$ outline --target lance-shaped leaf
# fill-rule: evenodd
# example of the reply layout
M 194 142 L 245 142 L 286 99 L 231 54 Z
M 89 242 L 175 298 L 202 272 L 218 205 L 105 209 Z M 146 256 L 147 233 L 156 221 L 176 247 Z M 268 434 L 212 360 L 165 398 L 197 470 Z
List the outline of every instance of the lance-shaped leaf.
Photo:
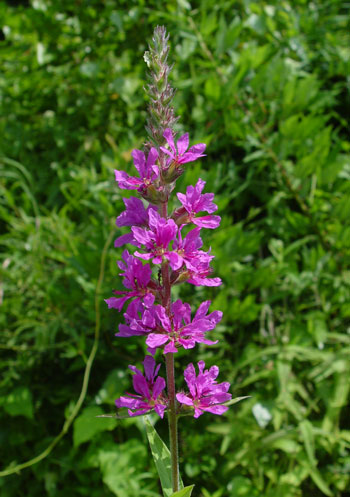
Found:
M 172 494 L 171 493 L 171 497 L 189 497 L 191 496 L 194 485 L 189 485 L 191 486 L 186 486 L 186 487 Z
M 170 452 L 168 448 L 162 440 L 153 426 L 147 417 L 145 417 L 145 422 L 147 435 L 153 457 L 160 479 L 163 492 L 165 497 L 171 497 L 173 494 L 172 488 L 171 473 L 171 459 Z M 180 476 L 180 489 L 183 489 L 183 484 Z M 184 494 L 184 496 L 191 495 L 189 494 Z
M 245 399 L 250 398 L 252 397 L 250 396 L 241 396 L 243 397 L 238 397 L 230 400 L 230 401 L 224 403 L 223 405 L 228 406 L 234 405 L 235 404 Z

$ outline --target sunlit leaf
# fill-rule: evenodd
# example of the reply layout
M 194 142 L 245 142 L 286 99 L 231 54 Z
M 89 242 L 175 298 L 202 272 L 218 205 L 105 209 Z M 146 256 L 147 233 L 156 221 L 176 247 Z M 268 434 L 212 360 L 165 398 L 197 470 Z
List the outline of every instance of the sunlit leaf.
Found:
M 162 441 L 157 432 L 147 417 L 144 418 L 146 429 L 147 435 L 151 450 L 154 461 L 158 472 L 162 487 L 165 497 L 170 497 L 172 493 L 171 459 L 170 452 L 164 442 Z M 183 488 L 183 484 L 180 477 L 180 488 Z

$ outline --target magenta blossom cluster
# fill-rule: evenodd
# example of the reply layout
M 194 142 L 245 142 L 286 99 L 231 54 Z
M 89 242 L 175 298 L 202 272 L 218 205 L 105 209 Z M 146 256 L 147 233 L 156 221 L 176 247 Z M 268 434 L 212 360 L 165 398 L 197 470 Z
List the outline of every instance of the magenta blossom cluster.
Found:
M 163 394 L 166 384 L 164 379 L 157 375 L 161 365 L 156 366 L 155 359 L 151 356 L 146 356 L 143 362 L 145 374 L 145 377 L 135 366 L 128 366 L 135 373 L 133 377 L 133 385 L 134 389 L 137 394 L 127 394 L 127 396 L 123 396 L 116 400 L 117 407 L 127 407 L 129 415 L 133 416 L 145 414 L 154 409 L 162 419 L 167 405 L 167 400 Z
M 197 377 L 193 363 L 189 364 L 184 373 L 185 380 L 189 389 L 189 394 L 179 393 L 176 396 L 178 401 L 183 404 L 189 406 L 194 407 L 194 417 L 197 418 L 205 411 L 221 415 L 229 408 L 221 404 L 230 400 L 232 396 L 227 392 L 230 386 L 229 382 L 217 383 L 216 379 L 219 373 L 219 367 L 213 366 L 208 370 L 204 370 L 205 365 L 204 361 L 199 361 L 198 364 L 199 373 Z
M 196 286 L 220 286 L 221 278 L 211 277 L 213 255 L 202 247 L 201 229 L 216 229 L 220 223 L 220 216 L 212 214 L 217 210 L 213 193 L 203 193 L 206 182 L 199 178 L 195 186 L 188 186 L 185 194 L 177 193 L 178 204 L 173 212 L 169 212 L 168 200 L 177 179 L 184 171 L 184 165 L 203 157 L 206 146 L 202 143 L 189 147 L 189 136 L 187 132 L 176 141 L 173 130 L 167 127 L 163 133 L 163 145 L 147 147 L 145 152 L 138 150 L 132 152 L 133 161 L 138 175 L 132 176 L 123 171 L 115 170 L 115 178 L 119 187 L 126 190 L 135 190 L 138 195 L 123 199 L 125 208 L 115 221 L 118 227 L 130 227 L 129 233 L 119 236 L 115 242 L 116 248 L 128 244 L 137 248 L 132 255 L 126 248 L 118 265 L 124 289 L 112 291 L 114 295 L 106 300 L 108 307 L 123 311 L 124 321 L 120 326 L 116 336 L 130 339 L 136 336 L 144 336 L 149 355 L 144 360 L 145 377 L 135 366 L 129 366 L 133 373 L 133 385 L 136 393 L 123 396 L 116 400 L 117 408 L 126 407 L 130 416 L 145 414 L 152 410 L 162 417 L 171 404 L 164 392 L 166 385 L 165 380 L 157 375 L 160 366 L 156 366 L 154 355 L 160 350 L 164 355 L 177 353 L 180 348 L 193 349 L 197 344 L 214 345 L 218 341 L 210 339 L 210 333 L 222 319 L 222 311 L 209 311 L 210 301 L 203 301 L 193 313 L 190 305 L 179 299 L 171 303 L 171 286 L 187 282 Z M 224 403 L 231 399 L 228 383 L 216 383 L 219 370 L 216 365 L 204 371 L 205 364 L 200 360 L 198 377 L 192 363 L 186 369 L 184 375 L 189 391 L 176 393 L 177 412 L 191 408 L 196 418 L 205 411 L 215 414 L 223 414 L 227 409 Z

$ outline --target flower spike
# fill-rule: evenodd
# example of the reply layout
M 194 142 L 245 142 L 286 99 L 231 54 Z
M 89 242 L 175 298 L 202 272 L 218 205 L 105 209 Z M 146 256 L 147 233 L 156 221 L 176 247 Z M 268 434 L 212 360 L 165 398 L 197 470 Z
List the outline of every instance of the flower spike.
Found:
M 132 156 L 137 175 L 132 177 L 124 171 L 115 170 L 115 178 L 120 189 L 135 191 L 135 196 L 123 199 L 126 208 L 116 219 L 117 228 L 130 227 L 129 233 L 120 235 L 114 243 L 117 248 L 127 243 L 137 248 L 132 255 L 125 249 L 118 264 L 123 280 L 124 290 L 114 290 L 114 295 L 106 300 L 108 307 L 123 311 L 124 322 L 119 324 L 117 336 L 127 338 L 142 337 L 149 353 L 143 361 L 144 373 L 134 366 L 128 366 L 133 374 L 134 393 L 128 393 L 115 400 L 117 408 L 127 407 L 129 416 L 145 415 L 154 410 L 162 419 L 167 409 L 169 422 L 172 488 L 174 495 L 179 489 L 179 479 L 177 441 L 177 417 L 184 411 L 192 411 L 196 419 L 205 412 L 221 415 L 228 409 L 225 403 L 231 399 L 228 382 L 217 383 L 219 369 L 216 365 L 206 370 L 204 361 L 198 361 L 198 375 L 192 363 L 187 366 L 184 375 L 189 391 L 176 393 L 174 355 L 180 349 L 193 349 L 197 344 L 213 345 L 219 342 L 207 339 L 207 333 L 214 329 L 222 318 L 222 311 L 209 312 L 210 300 L 202 301 L 192 317 L 190 304 L 177 300 L 172 302 L 171 290 L 174 285 L 189 283 L 195 286 L 220 286 L 221 278 L 211 276 L 211 250 L 203 250 L 202 229 L 216 229 L 222 219 L 214 214 L 217 210 L 213 193 L 203 193 L 206 182 L 199 177 L 195 185 L 188 185 L 185 193 L 177 192 L 177 198 L 182 206 L 170 212 L 169 198 L 176 185 L 176 181 L 184 171 L 184 165 L 205 156 L 206 145 L 202 143 L 190 146 L 189 133 L 185 133 L 176 140 L 174 126 L 178 119 L 171 104 L 174 94 L 168 78 L 171 68 L 167 62 L 169 51 L 168 37 L 164 27 L 156 26 L 152 42 L 144 57 L 149 69 L 149 83 L 146 88 L 149 99 L 147 126 L 148 139 L 142 150 L 132 150 Z M 166 355 L 167 383 L 158 374 L 160 367 L 153 357 L 159 350 Z

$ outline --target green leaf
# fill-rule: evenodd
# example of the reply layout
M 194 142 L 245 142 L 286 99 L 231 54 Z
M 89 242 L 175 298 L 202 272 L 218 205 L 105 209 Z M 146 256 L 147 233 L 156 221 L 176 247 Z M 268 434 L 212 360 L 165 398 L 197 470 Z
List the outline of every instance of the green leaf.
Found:
M 294 454 L 300 452 L 300 445 L 294 440 L 287 438 L 283 438 L 281 439 L 276 440 L 270 445 L 275 449 L 279 449 L 289 454 Z
M 118 497 L 143 497 L 151 495 L 147 489 L 146 478 L 150 479 L 155 476 L 143 472 L 147 464 L 147 453 L 145 445 L 140 441 L 132 439 L 123 444 L 117 444 L 113 441 L 109 441 L 101 446 L 97 453 L 92 451 L 90 455 L 90 465 L 94 467 L 99 466 L 102 475 L 102 479 L 104 483 L 112 493 Z
M 312 479 L 319 489 L 326 495 L 330 497 L 334 496 L 333 495 L 332 491 L 330 489 L 327 484 L 324 480 L 319 471 L 315 468 L 310 468 L 310 475 Z
M 221 89 L 220 82 L 216 76 L 215 75 L 206 80 L 204 88 L 205 92 L 205 95 L 209 98 L 214 100 L 215 101 L 219 100 L 219 99 L 221 95 Z
M 180 490 L 172 494 L 171 493 L 171 497 L 189 497 L 191 496 L 194 485 L 189 485 L 191 486 L 187 486 Z
M 317 463 L 315 456 L 315 450 L 314 441 L 313 428 L 311 423 L 307 420 L 303 420 L 303 421 L 299 423 L 300 432 L 304 443 L 307 455 L 311 465 L 315 467 Z
M 170 452 L 168 448 L 159 436 L 155 429 L 147 417 L 144 417 L 145 422 L 147 435 L 151 449 L 153 457 L 160 479 L 162 487 L 165 497 L 172 497 L 171 467 L 171 459 Z M 180 486 L 183 490 L 183 484 L 180 476 Z
M 252 397 L 250 396 L 241 396 L 243 397 L 239 397 L 232 399 L 224 404 L 224 405 L 229 406 L 233 405 L 245 399 L 250 398 Z
M 249 479 L 245 477 L 241 476 L 236 476 L 229 482 L 227 487 L 231 493 L 229 495 L 233 497 L 251 497 L 256 496 L 255 492 L 252 487 L 252 485 Z
M 331 491 L 318 470 L 316 466 L 317 462 L 315 455 L 315 442 L 314 438 L 313 427 L 309 420 L 304 420 L 299 423 L 299 427 L 304 443 L 308 460 L 308 465 L 309 473 L 312 479 L 319 489 L 326 495 L 330 497 L 333 495 Z
M 29 389 L 25 387 L 18 387 L 11 392 L 6 398 L 2 399 L 3 408 L 6 412 L 12 416 L 16 416 L 21 415 L 33 420 L 33 408 L 32 395 Z
M 74 425 L 73 438 L 74 446 L 76 447 L 85 442 L 92 439 L 97 433 L 108 430 L 113 430 L 117 424 L 115 419 L 111 418 L 103 419 L 96 417 L 103 414 L 103 410 L 99 407 L 88 407 L 83 410 L 81 415 L 75 420 Z

